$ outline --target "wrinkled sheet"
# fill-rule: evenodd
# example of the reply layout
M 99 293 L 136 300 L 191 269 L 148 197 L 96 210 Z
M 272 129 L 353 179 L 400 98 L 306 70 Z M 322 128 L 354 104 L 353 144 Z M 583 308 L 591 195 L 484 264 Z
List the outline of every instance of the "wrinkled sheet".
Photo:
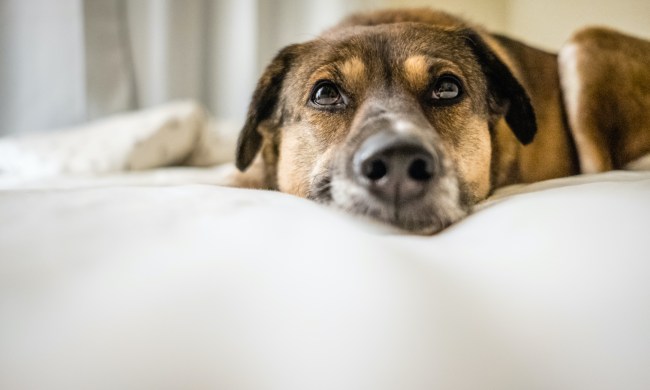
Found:
M 0 193 L 0 384 L 1 389 L 507 389 L 650 389 L 650 172 L 618 172 L 564 179 L 517 188 L 487 202 L 472 216 L 434 237 L 410 236 L 382 225 L 281 193 L 227 188 L 210 184 L 218 169 L 176 169 L 98 177 L 54 178 L 6 185 Z

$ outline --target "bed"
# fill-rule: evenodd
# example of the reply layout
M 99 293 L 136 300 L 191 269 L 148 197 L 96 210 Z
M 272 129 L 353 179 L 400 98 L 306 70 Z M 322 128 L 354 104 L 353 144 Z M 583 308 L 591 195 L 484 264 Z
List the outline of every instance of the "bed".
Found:
M 281 193 L 218 186 L 230 167 L 215 164 L 229 160 L 236 127 L 210 120 L 196 103 L 182 102 L 122 116 L 63 132 L 0 140 L 0 389 L 15 389 L 649 389 L 650 382 L 650 171 L 620 171 L 568 178 L 505 189 L 481 205 L 474 214 L 440 234 L 428 237 L 408 235 L 393 228 Z

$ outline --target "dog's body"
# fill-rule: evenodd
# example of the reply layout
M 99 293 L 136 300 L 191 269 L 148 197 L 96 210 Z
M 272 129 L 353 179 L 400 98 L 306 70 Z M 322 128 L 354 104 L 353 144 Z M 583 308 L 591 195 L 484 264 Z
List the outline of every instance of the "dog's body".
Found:
M 474 204 L 486 198 L 495 188 L 514 183 L 537 181 L 581 173 L 618 169 L 650 152 L 650 43 L 604 29 L 588 29 L 576 34 L 557 56 L 487 32 L 445 13 L 419 9 L 353 15 L 322 35 L 319 39 L 283 49 L 269 66 L 257 86 L 238 145 L 237 166 L 244 172 L 237 180 L 240 185 L 276 189 L 375 217 L 413 232 L 435 232 L 465 216 Z

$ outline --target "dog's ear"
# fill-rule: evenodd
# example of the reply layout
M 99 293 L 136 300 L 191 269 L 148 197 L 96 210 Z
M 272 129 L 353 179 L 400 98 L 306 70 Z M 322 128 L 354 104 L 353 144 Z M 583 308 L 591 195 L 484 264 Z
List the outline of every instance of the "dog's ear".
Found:
M 525 145 L 532 142 L 537 131 L 537 125 L 535 113 L 528 94 L 509 69 L 488 46 L 476 31 L 467 28 L 462 33 L 477 57 L 487 78 L 489 91 L 499 104 L 506 107 L 505 119 L 519 141 Z
M 291 63 L 297 52 L 298 45 L 292 45 L 286 47 L 279 52 L 265 70 L 263 74 L 258 82 L 250 103 L 247 115 L 246 121 L 239 135 L 236 151 L 236 165 L 239 170 L 243 171 L 247 169 L 252 162 L 262 145 L 262 136 L 258 129 L 261 122 L 272 116 L 276 108 L 283 81 L 289 69 Z

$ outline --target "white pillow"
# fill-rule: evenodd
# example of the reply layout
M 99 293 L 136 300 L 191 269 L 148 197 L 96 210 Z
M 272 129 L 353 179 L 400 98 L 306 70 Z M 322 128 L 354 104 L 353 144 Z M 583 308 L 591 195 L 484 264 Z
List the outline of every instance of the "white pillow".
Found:
M 194 102 L 187 101 L 170 103 L 145 110 L 119 115 L 69 129 L 54 132 L 34 134 L 20 137 L 0 139 L 0 174 L 39 177 L 67 174 L 95 174 L 131 170 L 140 170 L 170 165 L 182 162 L 194 151 L 197 140 L 205 138 L 202 134 L 207 126 L 207 115 L 201 106 Z M 210 156 L 204 157 L 201 161 L 206 165 Z

